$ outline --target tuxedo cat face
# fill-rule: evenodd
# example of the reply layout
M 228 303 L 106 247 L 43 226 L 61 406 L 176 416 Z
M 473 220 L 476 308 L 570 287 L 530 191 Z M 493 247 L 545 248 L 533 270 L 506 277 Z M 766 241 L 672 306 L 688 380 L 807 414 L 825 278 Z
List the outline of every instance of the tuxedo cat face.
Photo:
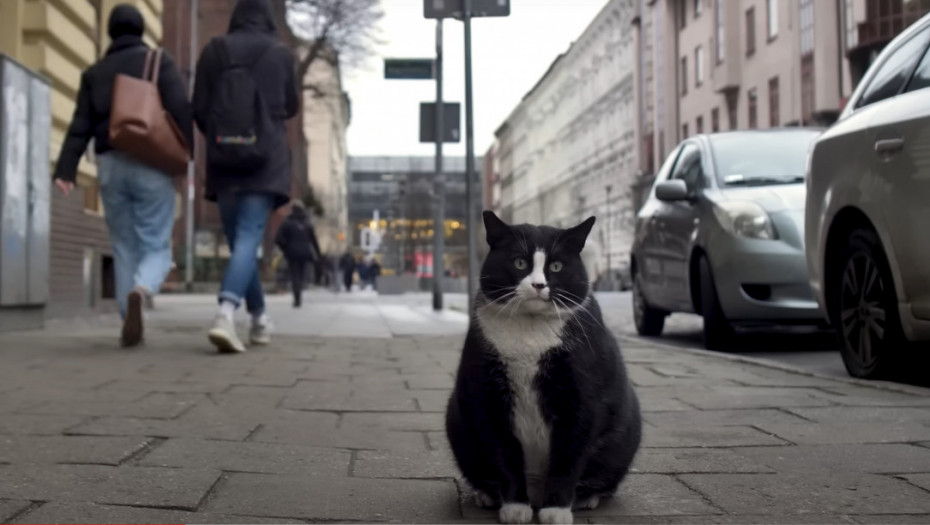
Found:
M 561 229 L 545 226 L 519 225 L 507 225 L 492 212 L 484 211 L 484 219 L 490 251 L 483 265 L 480 283 L 481 290 L 491 303 L 500 307 L 507 307 L 508 312 L 516 312 L 558 315 L 560 311 L 571 310 L 583 304 L 589 292 L 591 286 L 580 254 L 596 218 L 591 217 L 579 225 L 569 229 Z

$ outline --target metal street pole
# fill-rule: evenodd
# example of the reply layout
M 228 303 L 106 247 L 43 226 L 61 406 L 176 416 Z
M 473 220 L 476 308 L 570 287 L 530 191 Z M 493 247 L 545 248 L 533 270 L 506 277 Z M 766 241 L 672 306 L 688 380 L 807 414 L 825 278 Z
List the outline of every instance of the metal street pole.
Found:
M 467 227 L 468 241 L 467 247 L 468 267 L 468 304 L 469 316 L 473 316 L 474 296 L 477 290 L 478 280 L 478 263 L 477 258 L 476 235 L 478 230 L 474 191 L 476 186 L 474 178 L 475 168 L 473 129 L 472 57 L 471 50 L 471 32 L 472 0 L 462 0 L 462 11 L 464 27 L 465 81 L 466 143 L 466 185 Z
M 435 67 L 436 89 L 435 118 L 435 150 L 434 208 L 433 263 L 433 310 L 438 311 L 443 310 L 443 298 L 442 285 L 444 278 L 444 254 L 445 180 L 443 172 L 443 119 L 444 115 L 443 96 L 443 21 L 439 17 L 436 28 L 436 56 Z
M 612 285 L 613 281 L 611 271 L 611 215 L 610 196 L 612 188 L 612 185 L 607 185 L 606 188 L 607 228 L 606 251 L 608 283 L 612 291 Z
M 194 258 L 194 214 L 195 163 L 191 159 L 188 164 L 186 187 L 186 209 L 185 214 L 186 224 L 185 283 L 185 287 L 188 292 L 192 292 L 194 276 L 193 270 Z M 198 34 L 198 0 L 191 0 L 190 26 L 189 75 L 189 94 L 192 99 L 194 89 Z M 191 145 L 192 158 L 195 151 L 196 137 L 195 133 L 194 141 Z

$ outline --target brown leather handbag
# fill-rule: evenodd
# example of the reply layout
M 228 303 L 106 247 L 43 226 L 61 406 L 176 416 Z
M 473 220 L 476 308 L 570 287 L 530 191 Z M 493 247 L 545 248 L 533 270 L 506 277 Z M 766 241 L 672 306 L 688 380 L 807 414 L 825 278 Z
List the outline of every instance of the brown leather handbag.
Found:
M 190 156 L 190 148 L 185 137 L 170 114 L 165 111 L 158 88 L 158 79 L 163 51 L 159 49 L 147 51 L 142 79 L 123 74 L 117 74 L 114 81 L 109 128 L 109 142 L 112 147 L 133 157 L 145 164 L 171 175 L 185 174 Z

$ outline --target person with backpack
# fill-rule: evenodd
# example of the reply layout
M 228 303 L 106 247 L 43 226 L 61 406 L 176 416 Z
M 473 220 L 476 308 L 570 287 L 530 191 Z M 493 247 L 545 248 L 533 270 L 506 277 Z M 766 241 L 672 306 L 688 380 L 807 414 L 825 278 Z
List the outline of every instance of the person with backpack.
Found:
M 221 220 L 231 253 L 218 297 L 219 312 L 207 336 L 220 352 L 244 352 L 246 347 L 235 332 L 234 315 L 243 300 L 251 317 L 250 342 L 261 346 L 270 342 L 272 327 L 266 311 L 257 258 L 269 214 L 289 201 L 291 178 L 285 121 L 295 116 L 299 108 L 294 56 L 288 48 L 277 40 L 272 8 L 267 0 L 238 0 L 230 21 L 228 34 L 212 39 L 203 49 L 197 65 L 194 93 L 194 119 L 207 141 L 205 198 L 218 203 Z
M 125 347 L 137 346 L 143 339 L 143 309 L 161 287 L 173 264 L 171 236 L 175 211 L 175 185 L 170 175 L 116 148 L 110 141 L 111 112 L 116 79 L 122 76 L 142 78 L 154 52 L 143 42 L 144 18 L 135 6 L 121 4 L 114 7 L 108 18 L 108 34 L 112 40 L 104 56 L 82 73 L 73 116 L 59 154 L 53 177 L 56 186 L 67 196 L 74 190 L 80 161 L 92 138 L 97 158 L 97 179 L 114 256 L 116 296 L 123 321 L 121 343 Z M 184 82 L 171 56 L 162 50 L 159 65 L 152 77 L 163 107 L 189 145 L 193 138 L 190 104 Z
M 291 205 L 291 213 L 280 226 L 276 235 L 275 242 L 285 256 L 291 279 L 292 291 L 294 299 L 293 308 L 300 308 L 302 304 L 302 291 L 306 282 L 306 266 L 318 260 L 320 251 L 315 232 L 305 210 L 304 204 L 298 200 L 294 200 Z

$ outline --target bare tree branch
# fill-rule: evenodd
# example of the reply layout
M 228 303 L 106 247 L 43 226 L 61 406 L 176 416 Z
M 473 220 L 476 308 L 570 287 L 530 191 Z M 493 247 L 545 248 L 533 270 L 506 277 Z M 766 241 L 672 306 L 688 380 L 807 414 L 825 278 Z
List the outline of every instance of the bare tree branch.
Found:
M 306 77 L 315 62 L 322 60 L 334 66 L 351 67 L 358 65 L 368 57 L 377 43 L 377 24 L 383 16 L 380 0 L 275 0 L 276 8 L 286 9 L 288 25 L 292 33 L 303 45 L 306 53 L 301 56 L 298 66 L 298 74 L 305 89 L 319 94 L 322 90 L 310 87 Z

